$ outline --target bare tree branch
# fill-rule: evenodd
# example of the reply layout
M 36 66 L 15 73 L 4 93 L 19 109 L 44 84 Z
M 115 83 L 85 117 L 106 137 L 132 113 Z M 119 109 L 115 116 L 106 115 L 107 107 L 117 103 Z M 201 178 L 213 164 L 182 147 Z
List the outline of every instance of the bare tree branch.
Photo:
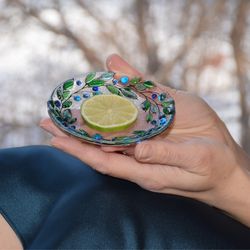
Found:
M 246 87 L 247 83 L 246 64 L 244 53 L 242 49 L 242 41 L 244 40 L 246 27 L 246 19 L 247 19 L 250 6 L 249 1 L 244 0 L 240 0 L 238 4 L 236 18 L 231 34 L 231 39 L 233 47 L 234 56 L 236 64 L 236 71 L 238 79 L 238 87 L 240 95 L 240 100 L 241 114 L 240 118 L 241 126 L 241 143 L 243 147 L 246 151 L 250 153 L 250 140 L 249 142 L 250 134 L 250 129 L 249 114 L 250 116 L 249 108 L 247 102 L 247 96 Z
M 31 7 L 27 8 L 27 6 L 20 0 L 15 0 L 15 3 L 19 5 L 19 7 L 21 7 L 23 11 L 37 20 L 41 26 L 47 30 L 52 32 L 58 35 L 61 35 L 66 37 L 70 39 L 82 52 L 84 56 L 88 61 L 92 64 L 93 68 L 102 68 L 103 63 L 99 57 L 97 57 L 94 51 L 86 45 L 83 41 L 83 39 L 81 39 L 76 35 L 72 32 L 66 21 L 64 16 L 60 9 L 57 9 L 59 15 L 61 19 L 63 25 L 62 28 L 54 26 L 42 19 L 39 12 L 34 8 Z
M 138 1 L 134 1 L 134 5 L 136 20 L 135 26 L 137 31 L 139 42 L 139 48 L 141 49 L 142 53 L 146 58 L 146 72 L 151 75 L 155 74 L 155 73 L 158 69 L 160 66 L 160 62 L 157 54 L 159 45 L 156 44 L 153 39 L 150 39 L 146 31 L 146 24 L 150 21 L 152 21 L 152 17 L 149 12 L 150 4 L 149 5 L 149 0 L 142 0 Z
M 200 35 L 204 30 L 206 25 L 205 18 L 205 7 L 203 2 L 195 0 L 189 0 L 191 1 L 187 1 L 185 8 L 187 10 L 183 11 L 185 12 L 190 10 L 190 5 L 194 4 L 194 3 L 198 4 L 200 8 L 199 19 L 196 26 L 193 30 L 192 34 L 184 40 L 184 44 L 182 46 L 179 51 L 171 61 L 164 64 L 161 68 L 159 72 L 157 73 L 161 80 L 163 81 L 167 79 L 168 81 L 171 72 L 178 61 L 182 60 L 186 55 L 189 51 L 194 42 Z M 187 17 L 185 14 L 181 22 L 188 22 Z M 186 30 L 187 30 L 188 26 L 186 24 Z M 185 33 L 187 33 L 187 31 L 183 31 Z M 187 16 L 190 16 L 190 12 L 189 15 Z
M 84 9 L 86 13 L 96 21 L 100 27 L 100 31 L 101 37 L 102 37 L 107 40 L 106 41 L 110 43 L 116 47 L 119 53 L 124 55 L 127 53 L 121 45 L 115 38 L 115 37 L 114 33 L 111 33 L 106 31 L 101 27 L 105 26 L 103 24 L 104 20 L 102 18 L 89 8 L 89 6 L 83 1 L 85 0 L 77 0 L 78 5 L 83 9 Z M 113 26 L 113 31 L 114 29 L 115 25 L 109 24 Z

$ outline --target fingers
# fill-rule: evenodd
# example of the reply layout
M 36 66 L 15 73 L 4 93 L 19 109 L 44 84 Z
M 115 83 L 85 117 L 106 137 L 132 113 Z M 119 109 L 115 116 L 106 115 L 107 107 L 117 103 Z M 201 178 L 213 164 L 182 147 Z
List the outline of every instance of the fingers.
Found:
M 143 74 L 132 66 L 126 61 L 118 55 L 116 54 L 112 54 L 107 58 L 106 63 L 107 69 L 116 73 L 118 77 L 125 75 L 129 75 L 127 76 L 133 77 L 137 76 L 138 77 L 143 78 Z M 156 84 L 158 88 L 159 88 L 163 91 L 167 91 L 172 97 L 175 97 L 179 95 L 182 91 L 177 90 L 161 84 Z
M 127 62 L 118 55 L 117 54 L 113 54 L 109 56 L 106 61 L 106 65 L 108 69 L 109 70 L 117 73 L 118 77 L 122 76 L 123 75 L 127 75 L 131 77 L 135 77 L 135 76 L 143 78 L 143 74 L 137 70 L 133 67 Z
M 180 167 L 182 168 L 186 168 L 186 164 L 188 159 L 189 159 L 192 154 L 192 152 L 190 152 L 190 145 L 188 146 L 184 143 L 178 143 L 172 142 L 165 140 L 152 140 L 150 141 L 145 141 L 137 145 L 135 149 L 135 157 L 138 161 L 146 163 L 167 165 Z
M 122 152 L 127 155 L 132 155 L 130 156 L 134 155 L 134 148 L 136 147 L 132 146 L 118 146 L 120 147 L 116 146 L 117 147 L 111 146 L 101 146 L 101 149 L 105 152 Z
M 117 153 L 110 153 L 104 152 L 99 146 L 83 143 L 73 138 L 69 137 L 54 137 L 51 142 L 52 145 L 78 158 L 82 161 L 101 173 L 110 175 L 115 177 L 124 179 L 129 180 L 136 183 L 140 180 L 144 180 L 148 174 L 149 177 L 150 175 L 147 168 L 143 168 L 142 164 L 138 163 L 135 159 L 125 155 Z
M 41 120 L 39 126 L 43 129 L 55 136 L 68 137 L 68 135 L 63 132 L 58 128 L 54 125 L 50 118 L 46 118 Z
M 134 182 L 146 189 L 157 192 L 169 192 L 170 189 L 175 194 L 185 191 L 192 191 L 196 188 L 193 183 L 200 181 L 200 177 L 194 174 L 188 172 L 183 169 L 176 167 L 165 165 L 141 163 L 134 158 L 117 153 L 111 153 L 103 152 L 99 146 L 83 143 L 71 137 L 54 137 L 51 142 L 53 146 L 58 148 L 76 157 L 94 169 L 104 174 Z

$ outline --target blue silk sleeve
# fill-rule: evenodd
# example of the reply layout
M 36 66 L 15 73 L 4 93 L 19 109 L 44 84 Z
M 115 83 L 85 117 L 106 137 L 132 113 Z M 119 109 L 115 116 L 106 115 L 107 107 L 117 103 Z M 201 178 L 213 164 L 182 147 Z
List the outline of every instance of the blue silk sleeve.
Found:
M 19 148 L 0 149 L 0 204 L 1 212 L 21 240 L 26 249 L 181 249 L 228 248 L 232 249 L 239 248 L 250 248 L 250 229 L 217 210 L 207 205 L 191 199 L 170 195 L 153 193 L 142 189 L 135 184 L 99 174 L 75 158 L 56 149 L 46 146 L 31 146 Z

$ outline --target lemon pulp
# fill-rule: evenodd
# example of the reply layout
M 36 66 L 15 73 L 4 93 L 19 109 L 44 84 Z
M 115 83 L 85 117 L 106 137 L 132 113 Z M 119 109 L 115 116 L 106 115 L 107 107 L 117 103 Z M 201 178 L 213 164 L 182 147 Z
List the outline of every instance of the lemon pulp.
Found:
M 136 107 L 132 102 L 125 98 L 112 94 L 107 95 L 97 95 L 87 100 L 82 104 L 81 109 L 81 115 L 88 125 L 90 127 L 100 131 L 106 132 L 110 132 L 121 131 L 126 129 L 132 125 L 136 120 L 138 115 L 138 111 Z

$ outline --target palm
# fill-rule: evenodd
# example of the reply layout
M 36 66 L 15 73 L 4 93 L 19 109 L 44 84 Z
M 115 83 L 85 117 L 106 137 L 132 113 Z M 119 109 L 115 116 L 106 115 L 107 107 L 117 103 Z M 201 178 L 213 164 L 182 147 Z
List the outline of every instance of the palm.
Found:
M 174 92 L 172 94 L 175 100 L 176 109 L 176 113 L 174 122 L 172 126 L 164 133 L 159 137 L 171 139 L 177 141 L 181 141 L 195 137 L 201 137 L 209 134 L 210 137 L 216 137 L 216 129 L 211 129 L 216 127 L 216 123 L 218 126 L 218 118 L 215 112 L 200 98 L 183 91 L 178 91 L 176 92 L 166 87 L 163 87 L 163 90 L 170 92 Z

